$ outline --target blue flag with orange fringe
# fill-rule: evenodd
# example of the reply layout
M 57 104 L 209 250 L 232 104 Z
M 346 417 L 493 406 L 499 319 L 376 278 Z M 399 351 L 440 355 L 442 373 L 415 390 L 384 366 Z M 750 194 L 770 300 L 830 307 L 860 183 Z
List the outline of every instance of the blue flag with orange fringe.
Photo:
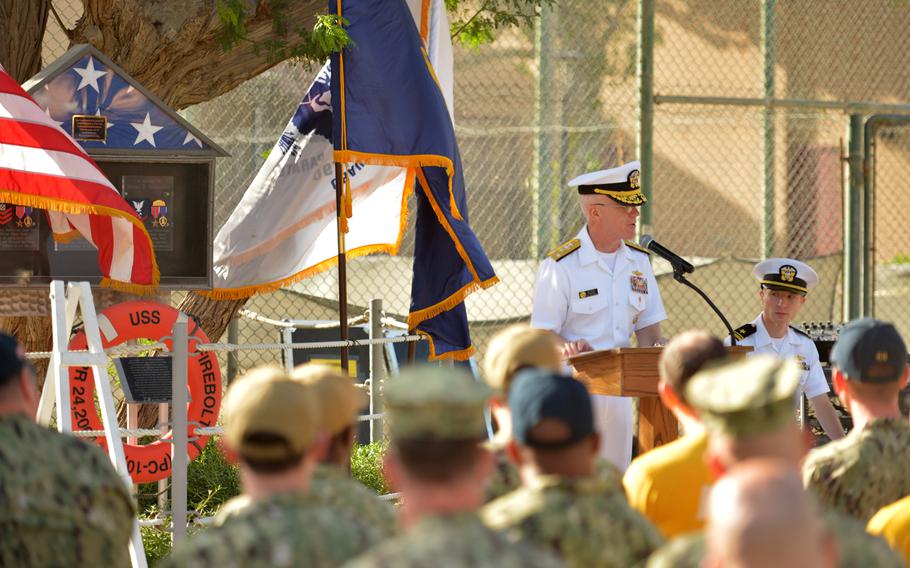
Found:
M 417 180 L 417 212 L 414 270 L 408 326 L 412 329 L 429 337 L 431 358 L 467 359 L 475 352 L 470 339 L 464 300 L 472 291 L 494 285 L 498 280 L 480 242 L 469 226 L 464 177 L 453 125 L 444 99 L 417 28 L 405 0 L 329 0 L 329 11 L 347 21 L 346 28 L 353 45 L 332 56 L 331 94 L 334 108 L 334 160 L 346 164 L 357 163 L 406 167 Z

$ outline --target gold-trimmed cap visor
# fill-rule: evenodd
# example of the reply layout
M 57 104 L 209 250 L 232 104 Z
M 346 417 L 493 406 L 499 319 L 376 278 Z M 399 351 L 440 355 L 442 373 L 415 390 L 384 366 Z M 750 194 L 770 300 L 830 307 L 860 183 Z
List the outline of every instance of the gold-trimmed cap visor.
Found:
M 618 203 L 625 206 L 640 206 L 648 201 L 639 189 L 624 191 L 616 191 L 594 186 L 593 189 L 587 190 L 582 189 L 590 186 L 579 186 L 578 191 L 579 194 L 597 194 L 607 196 Z
M 759 283 L 764 287 L 769 289 L 797 293 L 801 295 L 806 295 L 808 291 L 805 281 L 796 278 L 791 282 L 783 282 L 779 280 L 777 274 L 767 274 Z

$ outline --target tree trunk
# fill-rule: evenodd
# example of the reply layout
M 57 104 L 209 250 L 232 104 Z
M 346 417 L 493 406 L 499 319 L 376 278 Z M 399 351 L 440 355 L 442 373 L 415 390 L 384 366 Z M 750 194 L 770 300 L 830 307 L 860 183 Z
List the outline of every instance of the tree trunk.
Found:
M 41 47 L 45 31 L 50 4 L 50 0 L 0 0 L 0 64 L 20 84 L 41 70 Z
M 51 351 L 53 342 L 50 317 L 42 316 L 33 316 L 29 317 L 0 317 L 0 329 L 18 339 L 27 352 L 46 351 Z M 39 359 L 34 361 L 39 389 L 43 387 L 46 372 L 50 359 Z
M 201 328 L 212 342 L 217 342 L 222 337 L 231 321 L 240 309 L 245 305 L 249 298 L 234 300 L 213 300 L 195 292 L 189 292 L 178 307 L 180 311 L 192 316 L 198 321 Z
M 176 109 L 207 101 L 230 90 L 281 62 L 268 59 L 266 51 L 253 44 L 276 39 L 286 40 L 289 46 L 295 46 L 300 40 L 293 30 L 286 36 L 280 36 L 275 32 L 273 16 L 268 0 L 245 3 L 254 7 L 249 9 L 245 27 L 250 41 L 244 41 L 227 51 L 222 48 L 218 35 L 222 25 L 211 0 L 83 0 L 84 14 L 72 31 L 72 43 L 90 43 L 108 56 L 153 93 Z M 296 0 L 288 3 L 286 14 L 289 29 L 313 28 L 316 13 L 325 10 L 325 0 Z

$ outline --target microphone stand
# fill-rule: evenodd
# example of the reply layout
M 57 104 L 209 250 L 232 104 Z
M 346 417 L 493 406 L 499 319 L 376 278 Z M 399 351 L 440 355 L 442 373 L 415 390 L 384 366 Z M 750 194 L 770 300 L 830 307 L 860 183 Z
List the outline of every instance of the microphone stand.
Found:
M 710 298 L 697 286 L 686 279 L 685 273 L 674 265 L 673 268 L 673 278 L 678 282 L 690 288 L 700 295 L 718 316 L 728 330 L 732 346 L 736 346 L 736 339 L 733 332 L 733 329 L 729 322 L 723 314 Z

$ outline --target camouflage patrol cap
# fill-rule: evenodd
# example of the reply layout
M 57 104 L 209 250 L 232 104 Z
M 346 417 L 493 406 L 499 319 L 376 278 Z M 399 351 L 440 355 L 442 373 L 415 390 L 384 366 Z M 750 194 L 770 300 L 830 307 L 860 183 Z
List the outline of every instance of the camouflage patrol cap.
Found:
M 784 360 L 770 355 L 754 355 L 697 373 L 690 381 L 685 390 L 685 395 L 690 404 L 694 407 L 708 430 L 729 435 L 746 437 L 772 432 L 794 418 L 794 399 L 801 372 L 799 364 L 793 359 Z
M 290 377 L 312 388 L 320 411 L 322 427 L 328 434 L 333 436 L 340 433 L 355 423 L 360 409 L 364 407 L 367 401 L 366 393 L 355 385 L 351 378 L 343 374 L 336 368 L 328 365 L 316 364 L 304 364 L 295 368 Z
M 227 444 L 243 458 L 259 462 L 284 462 L 301 455 L 313 444 L 320 426 L 320 414 L 313 391 L 308 386 L 290 379 L 283 370 L 274 367 L 263 367 L 254 370 L 240 378 L 229 388 L 223 404 L 224 433 Z
M 537 367 L 559 372 L 562 367 L 562 359 L 556 343 L 556 336 L 551 331 L 532 328 L 525 324 L 516 324 L 506 328 L 493 337 L 487 349 L 484 361 L 484 377 L 490 387 L 499 391 L 508 392 L 516 372 L 525 367 Z
M 386 381 L 383 392 L 389 427 L 392 436 L 397 439 L 420 440 L 424 439 L 453 440 L 480 439 L 484 428 L 484 405 L 492 391 L 466 373 L 453 369 L 427 365 L 410 368 Z

